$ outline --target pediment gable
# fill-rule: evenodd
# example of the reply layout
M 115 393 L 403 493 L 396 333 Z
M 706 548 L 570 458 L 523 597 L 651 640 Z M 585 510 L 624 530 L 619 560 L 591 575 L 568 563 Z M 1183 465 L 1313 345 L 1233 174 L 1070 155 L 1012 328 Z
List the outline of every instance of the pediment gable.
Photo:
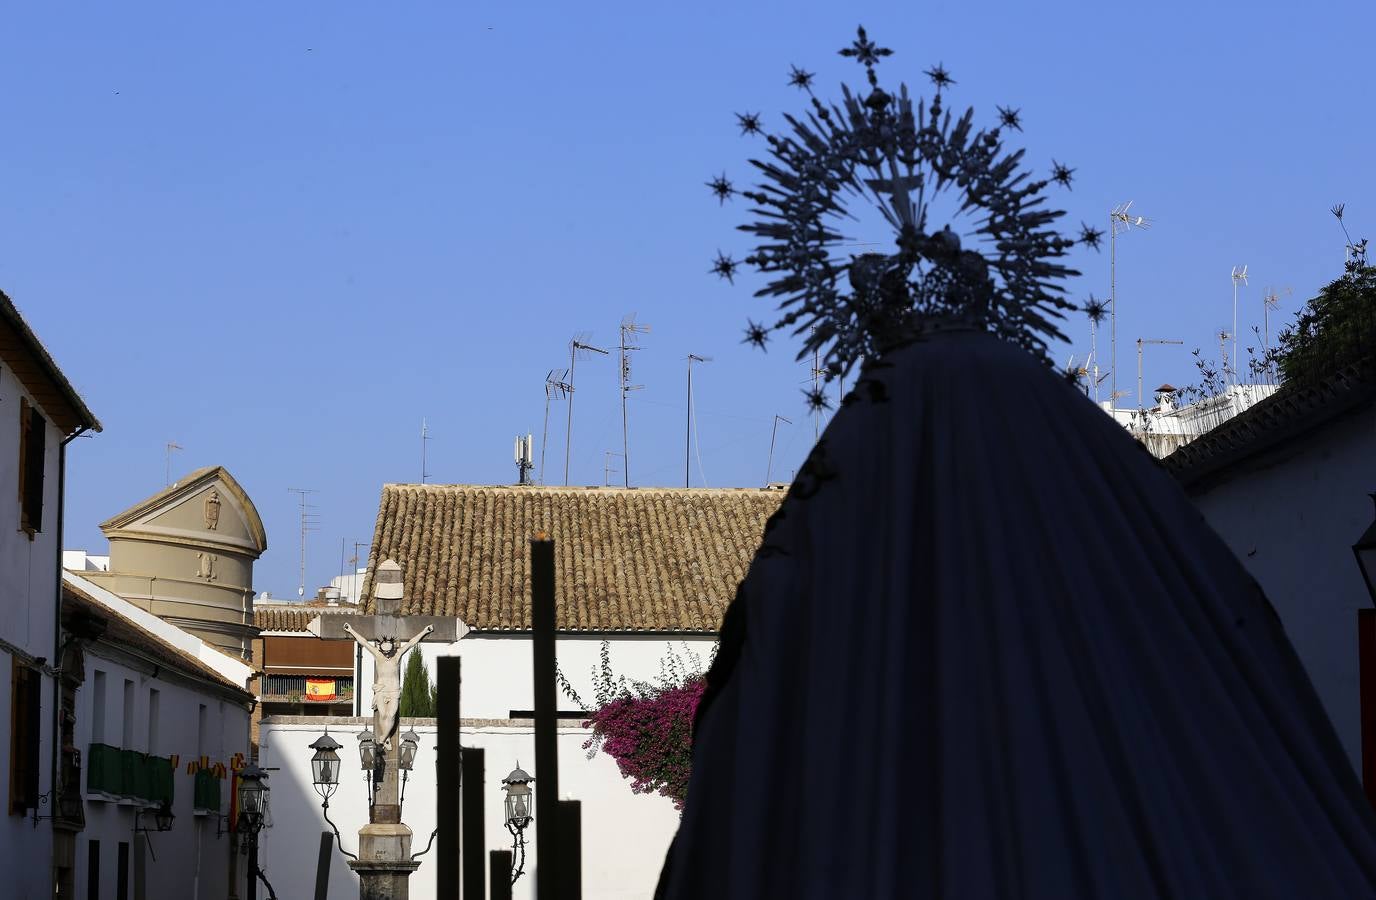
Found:
M 237 481 L 221 466 L 199 469 L 180 481 L 101 524 L 101 529 L 107 538 L 149 538 L 181 543 L 203 544 L 238 550 L 257 559 L 267 548 L 266 535 L 260 518 L 254 505 Z

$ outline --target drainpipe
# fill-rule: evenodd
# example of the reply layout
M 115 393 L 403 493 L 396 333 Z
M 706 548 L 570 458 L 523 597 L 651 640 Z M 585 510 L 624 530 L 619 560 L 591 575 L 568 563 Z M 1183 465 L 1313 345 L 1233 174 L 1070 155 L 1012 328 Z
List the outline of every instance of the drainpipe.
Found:
M 87 431 L 89 427 L 82 425 L 77 431 L 61 440 L 58 446 L 58 462 L 55 558 L 56 587 L 54 602 L 54 655 L 49 669 L 52 673 L 53 688 L 51 745 L 50 750 L 50 780 L 49 787 L 53 815 L 57 814 L 59 774 L 60 712 L 62 692 L 62 643 L 61 612 L 63 591 L 62 566 L 65 514 L 65 458 L 68 443 Z

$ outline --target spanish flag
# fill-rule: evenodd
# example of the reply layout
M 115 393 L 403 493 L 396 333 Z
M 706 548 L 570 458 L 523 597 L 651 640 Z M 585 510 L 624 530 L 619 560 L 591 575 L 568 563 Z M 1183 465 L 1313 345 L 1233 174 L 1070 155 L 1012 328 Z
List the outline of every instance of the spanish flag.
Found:
M 306 683 L 305 699 L 309 701 L 322 702 L 332 701 L 336 699 L 336 683 L 334 679 L 321 679 L 307 678 Z

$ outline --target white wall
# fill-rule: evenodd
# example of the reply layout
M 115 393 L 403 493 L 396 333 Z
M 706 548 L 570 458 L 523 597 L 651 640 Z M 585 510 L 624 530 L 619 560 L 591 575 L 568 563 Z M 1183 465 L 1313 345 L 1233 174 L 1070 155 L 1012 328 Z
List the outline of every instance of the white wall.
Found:
M 1376 488 L 1376 411 L 1369 408 L 1358 416 L 1332 423 L 1300 445 L 1238 470 L 1238 475 L 1193 497 L 1206 518 L 1257 580 L 1274 606 L 1358 774 L 1361 770 L 1360 714 L 1357 609 L 1372 606 L 1350 547 L 1373 521 L 1372 503 L 1367 494 Z
M 433 682 L 437 670 L 435 659 L 441 655 L 461 657 L 461 714 L 463 718 L 486 719 L 506 719 L 512 710 L 532 710 L 533 702 L 532 644 L 529 633 L 473 633 L 453 644 L 423 643 L 419 646 Z M 611 635 L 560 635 L 556 645 L 557 662 L 562 672 L 585 703 L 594 704 L 593 668 L 598 665 L 602 641 L 609 638 L 612 669 L 616 674 L 647 681 L 653 680 L 668 652 L 673 651 L 683 658 L 695 653 L 704 670 L 710 662 L 716 638 L 692 635 L 680 638 L 615 634 Z M 363 677 L 355 678 L 362 714 L 370 715 L 373 677 L 372 657 L 363 653 Z M 579 708 L 561 692 L 558 698 L 559 710 L 574 710 Z
M 0 365 L 0 642 L 0 723 L 0 871 L 6 872 L 5 897 L 9 900 L 47 899 L 51 892 L 52 833 L 47 821 L 35 829 L 29 818 L 9 814 L 11 654 L 5 647 L 10 644 L 32 657 L 43 657 L 54 665 L 58 579 L 58 481 L 61 434 L 49 420 L 46 437 L 43 530 L 31 538 L 19 529 L 20 517 L 18 499 L 20 423 L 20 397 L 30 398 L 7 368 Z M 40 794 L 50 791 L 51 783 L 53 680 L 43 677 L 41 699 Z M 50 815 L 50 807 L 39 812 Z
M 153 678 L 154 665 L 99 644 L 87 650 L 84 681 L 76 697 L 76 742 L 85 757 L 92 741 L 162 756 L 180 754 L 180 764 L 174 772 L 174 824 L 171 832 L 146 834 L 156 860 L 146 857 L 147 900 L 221 900 L 228 895 L 229 836 L 216 837 L 216 817 L 193 815 L 193 776 L 186 773 L 186 765 L 200 754 L 228 765 L 235 753 L 249 754 L 249 711 L 207 687 L 163 669 Z M 100 898 L 116 898 L 118 843 L 130 843 L 130 898 L 133 894 L 135 804 L 131 801 L 112 801 L 85 792 L 86 828 L 77 836 L 75 896 L 87 897 L 89 841 L 100 841 Z M 104 735 L 94 735 L 97 673 L 104 673 Z M 154 735 L 149 730 L 149 689 L 158 690 L 158 717 Z M 124 709 L 126 680 L 133 683 L 134 709 Z M 222 812 L 229 812 L 229 778 L 222 781 Z M 140 818 L 140 827 L 155 828 L 150 810 Z M 132 745 L 124 745 L 124 720 L 129 719 Z M 199 706 L 206 706 L 205 733 L 201 734 Z M 241 887 L 245 863 L 241 856 L 238 863 Z
M 558 735 L 560 794 L 582 802 L 583 896 L 600 900 L 640 900 L 652 896 L 667 848 L 678 825 L 678 813 L 668 799 L 655 795 L 634 795 L 612 759 L 602 754 L 589 759 L 582 746 L 589 733 L 580 728 L 561 728 Z M 320 799 L 311 786 L 309 745 L 321 732 L 325 719 L 306 721 L 293 717 L 266 718 L 261 725 L 260 766 L 279 769 L 270 776 L 274 828 L 264 832 L 261 862 L 280 898 L 313 897 L 315 862 L 320 832 L 329 830 L 321 814 Z M 531 727 L 468 726 L 461 730 L 463 746 L 482 748 L 486 753 L 484 782 L 486 850 L 510 849 L 511 838 L 503 826 L 501 779 L 519 763 L 535 776 L 534 791 L 542 789 L 534 761 L 534 736 Z M 331 732 L 342 745 L 343 777 L 330 805 L 330 817 L 341 831 L 344 849 L 357 853 L 357 830 L 367 822 L 366 785 L 358 763 L 356 734 L 363 726 L 364 719 L 332 719 Z M 423 850 L 436 821 L 435 766 L 436 729 L 432 724 L 412 726 L 421 738 L 414 776 L 407 786 L 403 818 L 415 834 L 413 854 Z M 337 850 L 331 862 L 329 895 L 333 898 L 358 897 L 357 879 Z M 528 832 L 526 873 L 513 888 L 515 900 L 529 900 L 538 872 L 538 853 L 532 825 Z M 411 876 L 410 895 L 414 898 L 435 897 L 435 853 L 421 857 L 422 866 Z

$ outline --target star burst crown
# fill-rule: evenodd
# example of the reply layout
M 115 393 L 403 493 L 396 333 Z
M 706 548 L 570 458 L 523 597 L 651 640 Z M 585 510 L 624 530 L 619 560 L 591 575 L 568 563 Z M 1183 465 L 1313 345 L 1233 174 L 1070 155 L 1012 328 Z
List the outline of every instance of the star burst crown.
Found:
M 881 87 L 875 67 L 893 51 L 876 45 L 860 27 L 855 41 L 839 53 L 863 65 L 869 87 L 864 93 L 842 86 L 842 103 L 825 103 L 813 93 L 813 73 L 792 66 L 788 83 L 807 93 L 811 107 L 803 116 L 784 115 L 788 128 L 777 134 L 766 132 L 757 113 L 736 114 L 742 135 L 763 136 L 769 147 L 767 158 L 749 160 L 762 178 L 754 190 L 737 190 L 724 172 L 706 183 L 721 204 L 739 194 L 752 202 L 754 220 L 737 227 L 759 241 L 741 262 L 719 251 L 710 271 L 732 282 L 742 261 L 770 278 L 755 296 L 779 298 L 779 317 L 771 324 L 749 322 L 745 340 L 763 348 L 771 332 L 786 329 L 805 338 L 799 359 L 818 353 L 829 376 L 844 374 L 861 359 L 874 357 L 938 323 L 956 322 L 990 331 L 1046 360 L 1046 338 L 1064 339 L 1055 322 L 1077 306 L 1064 298 L 1062 280 L 1080 274 L 1059 261 L 1078 243 L 1097 249 L 1103 232 L 1082 224 L 1078 238 L 1065 237 L 1053 227 L 1064 211 L 1047 209 L 1043 192 L 1051 183 L 1069 189 L 1074 170 L 1053 160 L 1048 177 L 1038 179 L 1021 166 L 1025 151 L 1004 149 L 1005 135 L 1022 129 L 1020 110 L 999 106 L 998 124 L 984 130 L 973 125 L 973 108 L 956 120 L 943 104 L 943 92 L 956 83 L 940 63 L 924 72 L 935 88 L 933 99 L 914 102 L 905 83 L 893 94 Z M 894 234 L 890 252 L 847 253 L 853 241 L 838 230 L 846 220 L 857 220 L 847 204 L 873 204 Z M 934 224 L 933 200 L 947 196 L 966 233 L 958 234 L 949 222 Z

